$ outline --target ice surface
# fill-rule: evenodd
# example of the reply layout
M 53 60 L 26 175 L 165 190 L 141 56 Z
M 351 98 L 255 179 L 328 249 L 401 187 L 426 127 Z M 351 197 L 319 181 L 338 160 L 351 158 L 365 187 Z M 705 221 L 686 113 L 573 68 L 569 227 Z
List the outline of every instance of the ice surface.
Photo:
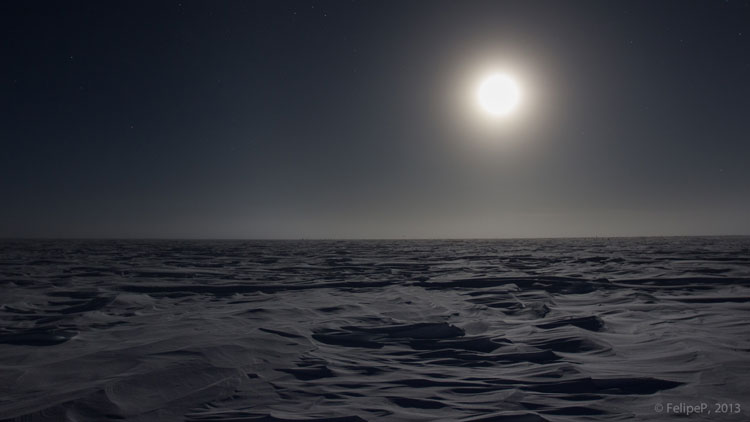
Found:
M 0 420 L 48 421 L 477 421 L 680 420 L 679 415 L 655 411 L 657 403 L 737 403 L 741 414 L 693 414 L 689 420 L 748 420 L 750 407 L 750 237 L 666 238 L 468 241 L 3 241 L 0 246 Z

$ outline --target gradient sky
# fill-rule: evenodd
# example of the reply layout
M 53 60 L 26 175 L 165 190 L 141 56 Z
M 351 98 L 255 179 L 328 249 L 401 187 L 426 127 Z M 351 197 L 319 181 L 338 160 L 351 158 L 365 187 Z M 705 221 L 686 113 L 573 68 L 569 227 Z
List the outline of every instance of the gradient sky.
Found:
M 0 199 L 0 237 L 67 237 L 294 238 L 511 237 L 727 234 L 750 234 L 750 1 L 679 1 L 184 1 L 1 2 L 3 66 L 0 70 Z M 467 100 L 483 72 L 496 68 L 513 71 L 525 91 L 521 109 L 509 118 L 491 122 Z

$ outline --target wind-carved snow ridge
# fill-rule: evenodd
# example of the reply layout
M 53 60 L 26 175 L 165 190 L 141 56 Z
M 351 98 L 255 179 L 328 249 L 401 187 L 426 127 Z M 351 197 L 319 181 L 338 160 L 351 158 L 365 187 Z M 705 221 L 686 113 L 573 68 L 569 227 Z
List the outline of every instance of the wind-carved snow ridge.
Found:
M 680 417 L 667 404 L 735 403 L 740 413 L 692 414 L 689 420 L 747 420 L 750 415 L 750 336 L 750 237 L 533 240 L 359 241 L 4 241 L 0 246 L 0 420 L 49 421 L 569 421 L 662 420 Z

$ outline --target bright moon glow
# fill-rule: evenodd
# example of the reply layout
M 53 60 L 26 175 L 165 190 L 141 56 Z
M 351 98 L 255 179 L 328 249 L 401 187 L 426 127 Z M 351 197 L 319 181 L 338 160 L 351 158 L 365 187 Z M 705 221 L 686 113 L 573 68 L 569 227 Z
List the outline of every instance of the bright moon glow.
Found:
M 496 74 L 489 77 L 482 82 L 478 90 L 478 96 L 479 102 L 483 109 L 492 115 L 503 116 L 512 112 L 517 106 L 520 100 L 520 90 L 516 82 L 508 76 L 503 74 Z

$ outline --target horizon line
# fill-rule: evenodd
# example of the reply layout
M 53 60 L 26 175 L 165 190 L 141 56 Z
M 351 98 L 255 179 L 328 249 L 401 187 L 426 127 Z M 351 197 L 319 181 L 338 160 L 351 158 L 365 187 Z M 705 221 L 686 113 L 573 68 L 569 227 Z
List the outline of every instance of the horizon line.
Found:
M 276 238 L 268 237 L 247 238 L 237 237 L 77 237 L 73 236 L 67 237 L 24 236 L 12 237 L 0 237 L 0 241 L 28 241 L 33 240 L 44 241 L 159 241 L 426 241 L 507 240 L 543 240 L 608 239 L 660 238 L 701 238 L 724 237 L 750 237 L 750 234 L 689 234 L 687 235 L 593 235 L 571 236 L 555 236 L 541 237 L 537 236 L 521 237 L 517 236 L 511 237 L 301 237 L 297 238 L 289 237 L 280 237 Z

